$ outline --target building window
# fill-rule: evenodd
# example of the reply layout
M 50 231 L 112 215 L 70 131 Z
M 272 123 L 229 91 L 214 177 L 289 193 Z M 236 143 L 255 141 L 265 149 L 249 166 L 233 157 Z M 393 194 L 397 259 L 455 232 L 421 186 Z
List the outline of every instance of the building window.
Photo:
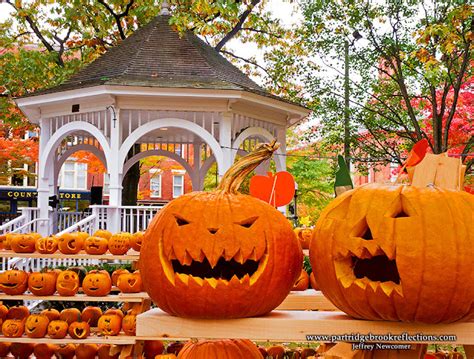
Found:
M 180 196 L 184 193 L 184 175 L 173 175 L 173 198 L 176 198 Z
M 108 173 L 104 173 L 103 184 L 103 192 L 104 196 L 106 193 L 107 195 L 111 192 L 109 190 L 110 184 L 110 175 Z
M 58 183 L 60 183 L 60 187 L 66 189 L 87 189 L 87 164 L 70 161 L 66 161 L 62 167 Z
M 161 191 L 162 184 L 161 178 L 161 174 L 158 170 L 154 169 L 156 170 L 150 170 L 150 197 L 153 198 L 159 198 L 162 196 Z

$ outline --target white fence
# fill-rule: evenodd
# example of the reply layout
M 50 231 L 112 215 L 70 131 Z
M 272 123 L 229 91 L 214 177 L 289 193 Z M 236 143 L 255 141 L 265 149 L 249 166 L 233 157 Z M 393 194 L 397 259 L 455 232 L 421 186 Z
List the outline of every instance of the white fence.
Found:
M 0 226 L 0 234 L 13 233 L 24 233 L 37 231 L 36 230 L 38 222 L 44 221 L 48 221 L 48 219 L 38 219 L 39 209 L 34 207 L 24 207 L 19 209 L 21 215 L 7 222 Z

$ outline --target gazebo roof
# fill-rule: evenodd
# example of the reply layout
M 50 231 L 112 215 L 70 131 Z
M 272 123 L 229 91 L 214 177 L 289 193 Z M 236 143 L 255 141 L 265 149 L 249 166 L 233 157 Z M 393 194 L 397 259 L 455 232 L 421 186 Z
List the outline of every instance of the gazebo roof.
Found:
M 82 69 L 61 85 L 29 94 L 25 97 L 47 94 L 101 85 L 137 86 L 171 88 L 211 89 L 220 90 L 242 90 L 273 98 L 282 99 L 272 95 L 257 84 L 192 32 L 188 31 L 181 37 L 169 24 L 170 17 L 166 15 L 159 15 L 148 24 L 140 28 L 122 42 Z

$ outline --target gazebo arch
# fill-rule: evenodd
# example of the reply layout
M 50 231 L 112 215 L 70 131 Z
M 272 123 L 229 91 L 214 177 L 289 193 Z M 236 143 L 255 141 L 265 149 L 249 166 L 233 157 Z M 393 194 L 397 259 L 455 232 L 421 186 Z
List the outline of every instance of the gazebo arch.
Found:
M 86 143 L 77 145 L 71 147 L 62 154 L 58 159 L 56 163 L 55 170 L 54 174 L 56 179 L 58 177 L 60 170 L 65 161 L 75 153 L 79 151 L 85 151 L 90 152 L 96 156 L 102 163 L 107 168 L 107 163 L 105 155 L 103 151 L 97 147 L 90 144 L 84 144 Z
M 130 134 L 123 143 L 120 148 L 119 155 L 119 168 L 122 172 L 120 174 L 124 175 L 125 162 L 128 152 L 137 141 L 143 136 L 152 131 L 162 128 L 177 127 L 189 131 L 197 135 L 209 145 L 216 159 L 218 167 L 221 172 L 224 165 L 224 155 L 222 149 L 217 141 L 208 131 L 194 123 L 182 119 L 174 118 L 165 118 L 151 121 L 139 127 Z
M 109 144 L 105 136 L 98 128 L 91 124 L 85 122 L 75 121 L 67 124 L 58 129 L 50 138 L 40 156 L 39 162 L 44 164 L 48 163 L 52 163 L 52 156 L 59 143 L 68 135 L 76 131 L 86 132 L 95 137 L 100 144 L 103 150 L 106 161 L 106 167 L 110 168 L 111 157 Z M 44 168 L 40 168 L 41 178 L 44 178 L 45 173 Z
M 232 162 L 234 162 L 236 156 L 239 148 L 246 139 L 250 137 L 258 137 L 266 141 L 271 141 L 276 137 L 267 130 L 263 128 L 259 127 L 249 127 L 240 133 L 237 137 L 233 142 L 232 147 Z M 281 147 L 276 151 L 274 158 L 275 164 L 278 172 L 286 169 L 286 165 L 284 157 L 284 154 Z

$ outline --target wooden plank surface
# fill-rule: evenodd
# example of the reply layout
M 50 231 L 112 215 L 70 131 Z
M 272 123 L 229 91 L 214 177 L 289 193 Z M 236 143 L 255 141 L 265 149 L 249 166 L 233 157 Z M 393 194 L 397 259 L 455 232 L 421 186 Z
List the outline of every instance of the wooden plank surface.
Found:
M 406 333 L 413 335 L 420 333 L 427 335 L 457 335 L 455 343 L 464 344 L 474 344 L 474 322 L 437 325 L 379 321 L 366 321 L 353 319 L 340 312 L 302 311 L 275 311 L 263 317 L 226 320 L 213 320 L 180 318 L 171 316 L 157 308 L 137 316 L 137 337 L 174 338 L 245 338 L 258 341 L 295 341 L 299 342 L 308 341 L 307 335 L 340 335 L 353 333 L 381 335 Z
M 85 344 L 89 343 L 100 344 L 105 344 L 128 345 L 136 343 L 136 337 L 132 336 L 121 335 L 117 336 L 100 336 L 92 335 L 86 339 L 73 339 L 68 337 L 63 339 L 39 338 L 29 338 L 25 336 L 24 337 L 14 338 L 0 336 L 0 342 L 21 343 L 32 343 L 37 344 L 41 343 L 56 344 L 66 344 L 70 343 L 79 344 Z
M 53 254 L 29 253 L 17 253 L 10 250 L 0 250 L 0 258 L 11 258 L 15 257 L 20 258 L 39 258 L 62 259 L 68 258 L 79 259 L 87 259 L 110 260 L 139 260 L 139 253 L 133 250 L 129 250 L 126 255 L 113 255 L 109 253 L 102 255 L 91 255 L 86 253 L 82 251 L 77 254 L 63 254 L 59 252 L 59 251 Z
M 28 300 L 32 301 L 36 300 L 40 301 L 44 300 L 49 301 L 71 301 L 82 302 L 86 301 L 91 302 L 140 302 L 145 299 L 148 299 L 148 294 L 145 292 L 138 293 L 125 293 L 113 294 L 106 296 L 95 297 L 77 293 L 75 296 L 62 296 L 58 295 L 46 296 L 36 296 L 32 294 L 16 295 L 10 295 L 0 294 L 0 300 Z
M 331 311 L 335 311 L 339 310 L 319 291 L 316 291 L 312 289 L 310 289 L 303 291 L 293 291 L 288 295 L 284 301 L 280 306 L 275 309 L 279 310 L 314 310 Z

